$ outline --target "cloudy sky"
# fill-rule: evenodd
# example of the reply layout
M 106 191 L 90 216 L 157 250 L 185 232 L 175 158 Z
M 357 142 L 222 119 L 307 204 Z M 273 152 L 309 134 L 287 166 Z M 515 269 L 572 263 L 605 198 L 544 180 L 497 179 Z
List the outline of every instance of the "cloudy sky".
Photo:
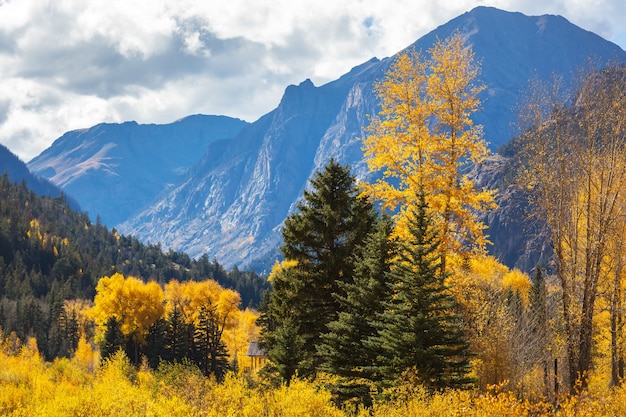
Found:
M 0 0 L 0 141 L 26 162 L 36 156 L 66 131 L 88 127 L 101 122 L 137 121 L 141 123 L 168 123 L 190 114 L 223 114 L 252 121 L 276 107 L 286 86 L 310 78 L 317 86 L 333 80 L 374 56 L 381 58 L 394 54 L 434 28 L 479 5 L 487 5 L 531 15 L 557 14 L 626 48 L 626 8 L 622 0 L 437 0 L 113 0 L 101 1 L 79 0 Z

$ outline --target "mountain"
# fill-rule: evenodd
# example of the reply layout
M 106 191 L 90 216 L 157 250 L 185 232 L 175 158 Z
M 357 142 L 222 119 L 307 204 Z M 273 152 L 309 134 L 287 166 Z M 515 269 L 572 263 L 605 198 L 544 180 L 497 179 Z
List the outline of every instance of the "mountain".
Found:
M 171 186 L 161 191 L 152 204 L 136 200 L 137 214 L 117 226 L 122 232 L 134 234 L 144 241 L 155 242 L 197 256 L 206 253 L 228 266 L 252 267 L 261 270 L 268 267 L 277 256 L 282 222 L 294 208 L 309 177 L 332 157 L 351 166 L 358 179 L 367 178 L 368 172 L 362 157 L 360 138 L 369 115 L 376 113 L 376 101 L 372 89 L 373 82 L 384 74 L 395 57 L 379 60 L 374 57 L 333 82 L 317 87 L 309 80 L 287 87 L 277 108 L 249 125 L 228 140 L 212 142 L 201 159 Z M 483 108 L 475 117 L 475 122 L 483 124 L 486 139 L 493 150 L 508 142 L 514 134 L 515 106 L 518 94 L 524 90 L 532 76 L 546 77 L 554 72 L 568 77 L 591 57 L 598 62 L 613 60 L 626 61 L 626 53 L 617 46 L 556 16 L 528 16 L 487 7 L 478 7 L 439 27 L 410 46 L 426 52 L 437 38 L 446 39 L 457 29 L 466 37 L 482 67 L 482 79 L 488 87 L 482 96 Z M 118 194 L 118 200 L 132 197 L 127 194 Z M 46 176 L 59 184 L 57 176 Z M 40 165 L 36 172 L 47 173 Z
M 0 175 L 7 174 L 9 179 L 13 182 L 19 183 L 24 181 L 31 190 L 40 196 L 58 197 L 63 195 L 69 205 L 75 210 L 79 210 L 79 204 L 73 199 L 64 195 L 63 190 L 44 178 L 35 175 L 31 173 L 26 164 L 22 161 L 5 146 L 0 144 Z
M 443 40 L 457 29 L 467 37 L 477 58 L 482 64 L 480 77 L 488 87 L 482 96 L 483 110 L 475 115 L 475 122 L 483 125 L 486 139 L 494 150 L 507 143 L 516 132 L 513 126 L 517 116 L 515 108 L 520 94 L 527 88 L 529 79 L 535 76 L 546 80 L 553 74 L 562 75 L 567 82 L 576 71 L 592 62 L 601 65 L 613 60 L 626 61 L 626 53 L 618 46 L 593 33 L 574 25 L 563 17 L 554 15 L 528 16 L 521 13 L 503 11 L 492 7 L 478 7 L 441 26 L 423 37 L 414 44 L 417 49 L 425 51 L 439 38 Z
M 76 197 L 83 209 L 90 213 L 93 220 L 98 215 L 103 223 L 112 227 L 124 221 L 151 202 L 154 197 L 200 159 L 211 143 L 232 138 L 248 123 L 241 120 L 222 116 L 193 115 L 170 124 L 160 125 L 153 124 L 143 125 L 132 122 L 117 124 L 100 124 L 88 129 L 71 131 L 63 135 L 41 154 L 27 164 L 31 171 L 46 178 L 63 189 L 68 194 Z

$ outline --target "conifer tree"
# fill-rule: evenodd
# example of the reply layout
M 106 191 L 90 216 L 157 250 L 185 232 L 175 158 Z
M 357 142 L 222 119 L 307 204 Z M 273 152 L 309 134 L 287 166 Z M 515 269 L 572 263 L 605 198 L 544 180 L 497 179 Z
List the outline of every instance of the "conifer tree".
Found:
M 202 372 L 206 375 L 214 375 L 218 382 L 222 380 L 228 369 L 228 355 L 225 344 L 222 340 L 222 335 L 224 328 L 223 323 L 220 324 L 217 316 L 216 307 L 210 305 L 201 307 L 199 315 L 199 320 L 194 333 L 194 345 L 195 361 Z
M 336 320 L 328 324 L 329 331 L 322 335 L 322 343 L 318 350 L 324 361 L 322 369 L 341 378 L 339 385 L 333 388 L 339 400 L 344 401 L 354 397 L 367 405 L 371 404 L 369 381 L 378 381 L 380 376 L 376 371 L 377 358 L 382 354 L 378 346 L 367 342 L 377 334 L 375 323 L 377 316 L 383 313 L 390 289 L 386 281 L 396 250 L 396 241 L 392 236 L 393 224 L 389 217 L 385 216 L 377 221 L 375 229 L 367 238 L 363 248 L 355 257 L 354 283 L 342 283 L 343 296 L 337 296 L 341 309 Z
M 275 265 L 270 276 L 271 278 L 273 291 L 265 294 L 261 308 L 261 314 L 257 322 L 262 328 L 261 341 L 264 348 L 274 364 L 280 377 L 288 384 L 305 359 L 303 348 L 304 340 L 300 335 L 300 331 L 295 319 L 297 306 L 293 301 L 298 289 L 299 280 L 293 267 L 284 269 L 281 265 Z
M 111 316 L 106 323 L 106 329 L 104 334 L 104 338 L 100 345 L 101 360 L 103 360 L 108 358 L 114 354 L 124 346 L 124 336 L 121 330 L 121 323 L 113 316 Z
M 65 336 L 69 346 L 69 350 L 72 354 L 76 351 L 80 338 L 80 334 L 78 321 L 76 311 L 72 310 L 66 322 L 65 327 Z
M 185 359 L 189 359 L 190 345 L 191 341 L 189 335 L 190 331 L 189 326 L 185 321 L 182 310 L 179 306 L 176 305 L 170 314 L 167 321 L 167 326 L 165 334 L 166 348 L 166 353 L 163 359 L 169 361 L 174 361 L 181 362 Z
M 339 304 L 334 295 L 343 293 L 339 282 L 352 282 L 354 267 L 352 254 L 363 242 L 374 222 L 375 214 L 372 205 L 366 197 L 361 197 L 349 168 L 331 159 L 324 169 L 316 174 L 311 181 L 311 190 L 304 190 L 304 200 L 298 204 L 297 211 L 286 219 L 283 234 L 284 245 L 280 248 L 284 258 L 296 265 L 285 270 L 282 279 L 285 285 L 275 287 L 268 307 L 267 315 L 274 324 L 265 330 L 271 332 L 271 327 L 278 332 L 282 322 L 289 317 L 294 322 L 289 331 L 296 330 L 303 343 L 302 350 L 303 356 L 297 368 L 300 376 L 312 375 L 321 363 L 317 350 L 321 335 L 327 331 L 326 325 L 337 318 Z M 270 357 L 278 366 L 280 358 L 271 356 L 274 349 L 273 342 L 279 339 L 270 334 L 263 337 Z
M 168 357 L 168 354 L 166 350 L 166 334 L 168 326 L 168 322 L 164 318 L 160 318 L 150 326 L 146 335 L 146 344 L 144 351 L 148 361 L 149 366 L 153 369 L 157 369 L 157 368 L 161 361 Z
M 428 212 L 424 194 L 418 195 L 416 207 L 409 219 L 410 240 L 402 242 L 394 266 L 388 276 L 392 290 L 391 296 L 385 304 L 385 311 L 379 315 L 378 325 L 378 335 L 371 340 L 373 346 L 377 346 L 384 352 L 380 359 L 380 370 L 387 384 L 392 385 L 404 371 L 417 372 L 417 378 L 425 385 L 434 389 L 465 386 L 472 381 L 468 378 L 470 352 L 462 329 L 460 316 L 454 312 L 455 306 L 455 299 L 444 282 L 446 277 L 441 270 L 441 260 L 440 241 L 431 217 Z

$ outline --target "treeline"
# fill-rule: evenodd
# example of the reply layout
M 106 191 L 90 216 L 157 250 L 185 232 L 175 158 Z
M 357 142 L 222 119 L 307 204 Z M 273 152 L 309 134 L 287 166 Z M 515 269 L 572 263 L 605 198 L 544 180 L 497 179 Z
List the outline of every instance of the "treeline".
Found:
M 368 197 L 362 195 L 349 168 L 333 160 L 313 177 L 297 212 L 287 218 L 283 232 L 283 262 L 275 265 L 270 276 L 273 290 L 265 300 L 259 320 L 262 341 L 271 362 L 265 369 L 266 376 L 289 383 L 295 376 L 323 380 L 339 404 L 356 402 L 368 406 L 407 381 L 431 391 L 497 384 L 507 379 L 533 395 L 542 396 L 549 390 L 537 372 L 545 367 L 544 352 L 548 345 L 544 312 L 548 307 L 544 281 L 540 274 L 533 285 L 527 276 L 516 270 L 510 271 L 494 259 L 476 253 L 469 258 L 448 253 L 447 272 L 443 272 L 442 243 L 424 193 L 415 196 L 415 205 L 407 215 L 406 234 L 399 236 L 392 220 L 376 211 Z
M 99 343 L 101 359 L 105 360 L 121 349 L 136 367 L 144 360 L 153 369 L 157 369 L 162 362 L 194 364 L 205 376 L 212 376 L 221 381 L 229 369 L 237 371 L 239 358 L 246 350 L 250 340 L 256 337 L 256 329 L 253 324 L 258 316 L 249 310 L 239 310 L 240 298 L 238 292 L 223 288 L 214 280 L 180 282 L 173 280 L 162 286 L 153 281 L 146 284 L 137 278 L 116 274 L 99 279 L 93 306 L 79 313 L 96 326 L 94 340 Z M 87 340 L 88 332 L 84 328 L 79 331 Z
M 221 285 L 239 291 L 243 306 L 257 305 L 268 286 L 267 281 L 251 271 L 226 270 L 216 261 L 205 255 L 196 260 L 183 253 L 171 251 L 164 252 L 160 246 L 143 244 L 133 237 L 121 235 L 114 229 L 110 231 L 106 226 L 91 222 L 86 214 L 74 212 L 62 198 L 41 197 L 30 191 L 24 183 L 14 184 L 5 173 L 0 179 L 0 326 L 6 332 L 15 331 L 19 337 L 36 336 L 41 349 L 47 359 L 68 354 L 67 348 L 62 346 L 55 347 L 52 341 L 62 329 L 72 328 L 71 317 L 63 317 L 62 307 L 65 300 L 81 299 L 93 300 L 99 278 L 117 273 L 163 283 L 173 280 L 180 281 L 214 279 Z M 60 340 L 68 335 L 59 334 Z
M 357 184 L 347 168 L 332 161 L 312 179 L 296 212 L 285 221 L 281 251 L 284 259 L 270 274 L 273 289 L 261 311 L 262 340 L 271 362 L 265 371 L 288 384 L 296 375 L 326 382 L 338 403 L 371 405 L 384 396 L 397 395 L 406 380 L 431 392 L 474 385 L 486 390 L 496 385 L 532 401 L 548 400 L 555 406 L 566 395 L 595 386 L 620 386 L 623 380 L 623 298 L 625 247 L 622 243 L 626 227 L 624 190 L 626 183 L 624 66 L 615 66 L 582 75 L 578 86 L 563 92 L 561 83 L 532 85 L 527 102 L 519 153 L 509 169 L 513 185 L 525 192 L 532 221 L 546 226 L 555 257 L 545 261 L 552 268 L 546 277 L 538 266 L 532 280 L 517 270 L 511 271 L 484 253 L 489 237 L 478 215 L 495 208 L 495 191 L 477 186 L 468 172 L 489 154 L 480 129 L 469 117 L 480 108 L 478 68 L 470 48 L 458 31 L 445 41 L 438 41 L 425 57 L 411 49 L 400 55 L 374 87 L 381 109 L 364 130 L 364 158 L 376 182 Z M 394 214 L 390 220 L 373 209 L 374 203 Z

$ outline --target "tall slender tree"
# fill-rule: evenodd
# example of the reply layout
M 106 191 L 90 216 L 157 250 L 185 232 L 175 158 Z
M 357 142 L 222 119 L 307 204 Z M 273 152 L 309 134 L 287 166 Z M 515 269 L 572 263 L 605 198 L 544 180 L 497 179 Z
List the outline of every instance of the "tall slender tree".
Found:
M 352 283 L 354 268 L 353 255 L 371 229 L 376 217 L 373 207 L 366 197 L 362 197 L 349 168 L 331 159 L 327 165 L 311 179 L 311 189 L 304 190 L 304 200 L 297 205 L 297 211 L 286 219 L 282 234 L 284 242 L 280 250 L 291 267 L 278 269 L 273 279 L 275 284 L 266 313 L 271 322 L 264 330 L 264 340 L 271 359 L 277 363 L 281 359 L 273 355 L 275 338 L 273 334 L 289 334 L 279 328 L 289 317 L 291 332 L 295 330 L 302 343 L 302 356 L 297 367 L 300 376 L 312 375 L 323 361 L 316 351 L 323 333 L 327 332 L 327 324 L 336 319 L 340 306 L 334 294 L 342 294 L 341 282 Z
M 191 330 L 191 324 L 186 322 L 182 308 L 177 305 L 175 305 L 168 318 L 166 321 L 165 336 L 165 354 L 163 359 L 169 361 L 176 361 L 181 362 L 185 359 L 190 359 L 191 347 L 192 341 L 190 336 Z
M 380 359 L 380 370 L 387 384 L 392 385 L 404 371 L 415 371 L 419 380 L 427 386 L 436 389 L 467 386 L 472 380 L 468 377 L 470 352 L 462 326 L 461 318 L 455 311 L 455 299 L 445 282 L 446 276 L 442 271 L 442 257 L 440 236 L 434 226 L 423 192 L 417 198 L 418 204 L 409 217 L 408 229 L 411 239 L 400 244 L 399 255 L 388 277 L 392 287 L 392 293 L 385 305 L 385 311 L 378 316 L 378 335 L 372 338 L 372 345 L 377 346 L 384 352 Z
M 367 405 L 371 404 L 370 390 L 372 382 L 378 382 L 382 376 L 375 371 L 378 358 L 383 352 L 368 340 L 378 334 L 375 322 L 379 315 L 384 312 L 385 304 L 389 297 L 390 289 L 387 283 L 387 278 L 393 259 L 396 255 L 396 239 L 392 238 L 393 224 L 389 216 L 383 216 L 378 220 L 375 228 L 366 240 L 363 248 L 355 257 L 354 282 L 340 284 L 344 295 L 336 295 L 341 307 L 337 320 L 328 323 L 328 332 L 322 335 L 322 343 L 317 350 L 323 358 L 322 370 L 341 377 L 340 382 L 334 389 L 340 402 L 355 397 Z
M 222 380 L 228 369 L 228 354 L 222 338 L 225 320 L 220 321 L 217 311 L 217 307 L 210 304 L 201 306 L 199 314 L 198 323 L 195 327 L 194 338 L 194 346 L 195 360 L 198 365 L 205 375 L 213 375 L 218 381 Z
M 395 210 L 399 231 L 406 231 L 406 218 L 417 203 L 414 198 L 422 186 L 429 200 L 429 211 L 437 218 L 436 229 L 441 241 L 442 267 L 445 271 L 447 254 L 471 249 L 482 251 L 487 241 L 483 232 L 484 224 L 477 220 L 477 213 L 494 206 L 493 192 L 477 189 L 467 173 L 471 164 L 480 162 L 488 153 L 481 127 L 474 124 L 471 117 L 480 107 L 479 93 L 486 87 L 478 81 L 479 66 L 474 59 L 473 52 L 459 32 L 444 41 L 438 40 L 428 52 L 427 59 L 413 49 L 401 54 L 393 63 L 383 79 L 374 85 L 381 108 L 379 115 L 373 117 L 363 140 L 364 153 L 370 170 L 382 174 L 376 182 L 370 184 L 369 190 L 375 198 L 380 199 L 385 207 Z
M 523 132 L 518 140 L 523 146 L 518 165 L 525 167 L 518 179 L 528 191 L 535 214 L 547 224 L 553 248 L 557 276 L 560 283 L 570 388 L 575 390 L 578 379 L 586 386 L 592 363 L 594 320 L 599 289 L 613 278 L 610 273 L 618 265 L 610 265 L 610 259 L 619 259 L 612 253 L 612 240 L 621 238 L 619 223 L 623 215 L 622 201 L 626 187 L 626 96 L 623 92 L 626 87 L 626 69 L 620 65 L 612 65 L 601 71 L 585 71 L 580 77 L 579 84 L 573 88 L 566 86 L 562 79 L 556 78 L 550 82 L 534 81 L 521 108 L 520 125 Z
M 121 323 L 112 315 L 107 321 L 103 340 L 100 344 L 100 353 L 102 360 L 106 359 L 114 354 L 119 350 L 124 348 L 125 343 L 124 336 L 121 330 Z

